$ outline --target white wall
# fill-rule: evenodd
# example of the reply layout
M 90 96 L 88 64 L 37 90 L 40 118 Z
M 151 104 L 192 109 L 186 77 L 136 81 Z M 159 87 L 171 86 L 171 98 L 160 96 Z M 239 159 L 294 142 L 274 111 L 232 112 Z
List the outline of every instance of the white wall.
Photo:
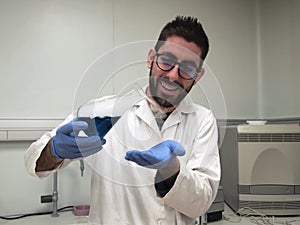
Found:
M 92 0 L 67 0 L 45 1 L 29 0 L 25 2 L 20 0 L 2 0 L 0 10 L 1 43 L 0 62 L 0 102 L 1 108 L 0 117 L 35 118 L 64 118 L 73 108 L 73 102 L 87 67 L 98 57 L 113 48 L 133 41 L 155 40 L 160 30 L 165 23 L 179 14 L 197 16 L 202 22 L 210 38 L 211 48 L 207 60 L 207 64 L 215 75 L 221 86 L 226 102 L 229 118 L 254 117 L 258 116 L 257 101 L 257 62 L 247 63 L 257 57 L 257 45 L 255 1 L 241 0 L 232 0 L 220 1 L 216 0 L 160 1 L 133 0 L 127 1 Z M 119 75 L 117 80 L 110 82 L 107 89 L 104 93 L 111 93 L 130 80 L 142 77 L 147 78 L 148 72 L 144 64 L 140 63 L 137 67 L 127 67 L 127 71 L 122 71 L 130 76 Z M 207 105 L 205 101 L 206 96 L 202 97 L 197 93 L 194 101 Z M 146 59 L 148 47 L 144 51 L 144 59 Z M 101 86 L 98 82 L 94 82 L 95 87 Z M 92 89 L 88 88 L 86 94 Z M 112 66 L 115 62 L 111 61 Z
M 28 213 L 46 211 L 52 210 L 52 203 L 40 203 L 40 196 L 52 194 L 53 180 L 53 176 L 41 179 L 32 176 L 27 173 L 24 164 L 24 151 L 30 144 L 30 142 L 0 142 L 0 161 L 1 169 L 0 176 L 1 180 L 0 191 L 0 216 L 21 213 Z M 85 164 L 84 176 L 80 177 L 80 166 L 79 162 L 74 162 L 68 167 L 58 173 L 58 191 L 59 195 L 58 208 L 68 205 L 85 204 L 89 204 L 90 174 L 91 171 L 87 164 Z
M 79 82 L 89 64 L 97 57 L 113 47 L 113 42 L 112 38 L 113 26 L 112 2 L 105 0 L 62 0 L 46 1 L 30 0 L 26 1 L 20 0 L 0 0 L 0 24 L 1 30 L 0 41 L 1 45 L 0 60 L 0 102 L 1 108 L 0 117 L 63 118 L 72 110 L 74 95 Z
M 286 32 L 292 32 L 297 36 L 289 35 L 290 43 L 285 53 L 287 61 L 281 62 L 287 69 L 281 73 L 293 70 L 285 79 L 279 76 L 275 80 L 269 68 L 272 60 L 267 60 L 273 53 L 265 53 L 274 48 L 269 45 L 269 30 L 272 22 L 264 22 L 273 13 L 263 1 L 235 0 L 166 0 L 162 1 L 128 0 L 58 0 L 52 1 L 24 0 L 0 0 L 0 94 L 0 118 L 64 118 L 73 108 L 73 102 L 85 77 L 84 73 L 89 65 L 100 55 L 108 59 L 112 56 L 106 53 L 114 47 L 128 50 L 127 59 L 136 53 L 141 61 L 130 65 L 118 72 L 117 79 L 111 79 L 103 93 L 117 93 L 125 84 L 141 77 L 145 79 L 148 74 L 145 64 L 148 49 L 142 50 L 140 45 L 127 45 L 132 42 L 156 39 L 160 30 L 164 24 L 178 14 L 196 16 L 201 20 L 210 40 L 211 47 L 207 60 L 207 65 L 221 86 L 227 108 L 228 118 L 256 118 L 263 116 L 299 115 L 300 109 L 296 101 L 300 97 L 296 87 L 299 82 L 299 63 L 299 43 L 293 51 L 291 47 L 299 38 L 299 31 L 295 22 L 290 22 L 290 27 Z M 30 143 L 26 142 L 13 143 L 3 142 L 0 146 L 1 183 L 0 200 L 0 214 L 3 215 L 47 209 L 51 209 L 51 205 L 43 205 L 39 203 L 40 195 L 50 193 L 52 189 L 52 177 L 41 180 L 31 177 L 26 173 L 23 160 L 24 152 Z M 79 175 L 79 163 L 75 163 L 59 173 L 60 206 L 88 202 L 89 184 L 88 174 L 82 179 Z M 209 106 L 206 93 L 198 89 L 193 94 L 194 101 Z M 107 59 L 108 66 L 117 68 L 126 52 L 122 51 L 120 55 L 113 55 L 112 60 Z M 89 96 L 91 90 L 101 85 L 98 79 L 91 88 L 80 89 L 87 94 L 81 100 Z M 292 57 L 294 63 L 292 69 L 288 64 L 288 57 Z M 278 88 L 284 85 L 282 95 L 278 94 Z M 293 18 L 300 19 L 295 8 Z M 272 96 L 281 97 L 282 101 L 277 102 Z M 152 47 L 148 42 L 143 42 L 142 46 Z M 278 43 L 286 40 L 277 37 Z M 279 104 L 274 111 L 274 103 Z M 282 111 L 280 105 L 288 109 Z M 282 8 L 278 4 L 276 11 Z M 287 102 L 291 97 L 292 103 Z M 299 4 L 293 3 L 299 8 Z M 284 33 L 280 37 L 285 38 Z
M 299 105 L 300 91 L 299 85 L 300 83 L 300 29 L 299 25 L 300 17 L 300 1 L 296 0 L 289 0 L 285 1 L 275 0 L 265 0 L 260 3 L 261 17 L 261 44 L 262 86 L 262 103 L 261 101 L 262 115 L 265 118 L 281 118 L 285 117 L 289 118 L 294 117 L 299 117 L 300 111 L 300 103 Z

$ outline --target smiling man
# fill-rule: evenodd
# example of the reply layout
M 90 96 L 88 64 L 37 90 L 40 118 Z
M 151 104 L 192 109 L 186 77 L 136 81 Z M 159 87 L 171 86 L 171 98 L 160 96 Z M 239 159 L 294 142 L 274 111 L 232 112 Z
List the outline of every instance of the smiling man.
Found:
M 88 124 L 70 116 L 66 119 L 62 125 L 52 131 L 47 133 L 29 147 L 25 156 L 26 167 L 31 174 L 43 177 L 58 169 L 65 167 L 72 159 L 89 156 L 92 168 L 90 224 L 121 225 L 125 224 L 136 225 L 152 225 L 157 224 L 164 225 L 196 225 L 196 219 L 207 211 L 216 196 L 220 179 L 220 163 L 218 149 L 218 137 L 216 121 L 211 111 L 199 105 L 184 100 L 187 95 L 204 74 L 203 62 L 208 52 L 209 46 L 208 39 L 200 23 L 196 18 L 178 16 L 164 27 L 154 48 L 149 51 L 147 59 L 147 65 L 149 69 L 149 85 L 146 89 L 147 99 L 143 99 L 132 106 L 118 121 L 110 130 L 111 124 L 107 123 L 107 118 L 97 118 L 97 135 L 86 137 L 75 136 L 79 131 L 87 128 Z
M 160 47 L 158 50 L 151 49 L 149 52 L 148 61 L 148 67 L 150 70 L 150 76 L 148 96 L 153 98 L 163 109 L 169 112 L 173 110 L 183 99 L 188 94 L 192 88 L 200 79 L 204 73 L 204 68 L 201 68 L 202 64 L 201 53 L 201 48 L 194 43 L 186 41 L 184 38 L 175 35 L 167 38 Z

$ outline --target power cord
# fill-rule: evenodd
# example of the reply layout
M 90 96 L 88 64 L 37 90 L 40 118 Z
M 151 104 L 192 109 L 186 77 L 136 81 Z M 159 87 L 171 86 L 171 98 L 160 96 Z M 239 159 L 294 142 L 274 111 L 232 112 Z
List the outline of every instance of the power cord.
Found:
M 237 215 L 235 214 L 226 214 L 226 215 L 224 214 L 222 218 L 227 221 L 233 223 L 240 223 L 241 221 L 241 217 L 237 217 Z
M 51 214 L 54 211 L 48 211 L 46 212 L 40 212 L 34 213 L 22 214 L 16 215 L 4 216 L 0 216 L 0 219 L 9 220 L 13 220 L 22 218 L 31 216 L 35 216 Z M 73 208 L 73 206 L 66 206 L 61 208 L 60 208 L 56 211 L 60 212 L 71 211 Z
M 299 224 L 300 220 L 288 220 L 290 221 L 280 219 L 277 217 L 271 216 L 267 216 L 261 213 L 256 210 L 249 207 L 245 207 L 240 209 L 234 214 L 223 215 L 223 219 L 228 221 L 232 223 L 237 223 L 241 222 L 242 217 L 246 217 L 249 218 L 251 223 L 258 225 L 296 225 L 296 223 Z M 236 218 L 236 214 L 240 216 Z

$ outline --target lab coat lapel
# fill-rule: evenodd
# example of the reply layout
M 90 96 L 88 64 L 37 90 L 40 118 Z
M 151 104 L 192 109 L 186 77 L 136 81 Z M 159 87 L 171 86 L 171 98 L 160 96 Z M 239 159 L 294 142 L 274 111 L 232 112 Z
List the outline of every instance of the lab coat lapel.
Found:
M 162 128 L 161 132 L 162 132 L 167 129 L 179 123 L 180 123 L 181 119 L 181 113 L 179 111 L 175 110 L 174 110 L 169 116 L 163 125 Z
M 171 114 L 165 122 L 162 127 L 161 132 L 159 129 L 156 121 L 154 117 L 153 113 L 150 109 L 146 100 L 141 101 L 143 102 L 139 102 L 137 110 L 135 111 L 137 116 L 142 120 L 154 131 L 161 137 L 161 133 L 166 130 L 180 123 L 182 119 L 182 114 L 184 114 L 193 113 L 195 110 L 194 105 L 186 101 L 182 101 L 179 105 Z
M 148 105 L 147 101 L 145 100 L 141 102 L 139 106 L 135 112 L 138 117 L 143 121 L 156 133 L 160 136 L 161 136 L 161 134 L 155 119 L 153 114 Z
M 170 115 L 166 121 L 165 122 L 163 126 L 161 131 L 163 132 L 165 130 L 180 123 L 181 122 L 183 118 L 183 114 L 187 114 L 195 112 L 195 110 L 194 105 L 186 101 L 182 101 L 177 107 Z

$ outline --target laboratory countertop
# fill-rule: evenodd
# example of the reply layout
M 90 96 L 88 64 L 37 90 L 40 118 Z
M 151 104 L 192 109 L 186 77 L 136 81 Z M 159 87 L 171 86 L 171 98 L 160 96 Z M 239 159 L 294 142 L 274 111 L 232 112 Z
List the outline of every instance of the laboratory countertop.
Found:
M 273 217 L 275 218 L 270 217 L 266 218 L 258 217 L 240 217 L 233 213 L 233 211 L 225 204 L 225 209 L 223 213 L 223 219 L 213 222 L 207 223 L 210 225 L 230 225 L 234 224 L 241 225 L 251 225 L 256 224 L 260 225 L 267 224 L 273 225 L 282 224 L 296 225 L 300 225 L 300 216 L 294 217 Z M 75 217 L 70 210 L 66 212 L 60 212 L 58 217 L 51 217 L 51 215 L 34 216 L 13 220 L 6 220 L 0 219 L 0 225 L 85 225 L 87 219 L 83 217 Z
M 75 218 L 72 212 L 68 211 L 69 212 L 61 212 L 58 217 L 51 217 L 51 215 L 31 216 L 18 219 L 10 220 L 6 220 L 0 219 L 0 225 L 67 225 L 76 224 Z

